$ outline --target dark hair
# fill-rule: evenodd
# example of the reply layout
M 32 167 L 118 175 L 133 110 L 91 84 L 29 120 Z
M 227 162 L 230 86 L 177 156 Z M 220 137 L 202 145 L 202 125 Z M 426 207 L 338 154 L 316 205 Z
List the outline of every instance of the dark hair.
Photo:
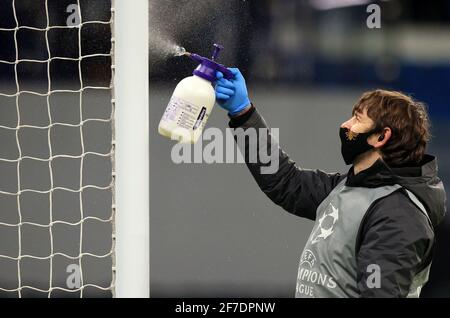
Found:
M 388 141 L 381 149 L 383 160 L 390 166 L 395 166 L 418 165 L 422 160 L 425 153 L 427 144 L 430 139 L 430 123 L 425 104 L 421 103 L 402 93 L 394 91 L 378 90 L 364 93 L 353 109 L 353 113 L 367 110 L 367 114 L 375 123 L 374 131 L 380 132 L 386 127 L 390 128 L 392 132 L 392 136 Z

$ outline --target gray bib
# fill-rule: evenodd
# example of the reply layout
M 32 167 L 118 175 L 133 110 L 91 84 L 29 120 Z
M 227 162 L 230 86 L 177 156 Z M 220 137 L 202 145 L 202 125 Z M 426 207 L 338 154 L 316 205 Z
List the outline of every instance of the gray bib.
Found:
M 316 221 L 312 231 L 301 256 L 297 278 L 296 293 L 296 298 L 323 297 L 347 297 L 356 298 L 360 296 L 357 284 L 356 241 L 359 229 L 365 215 L 370 206 L 377 200 L 387 196 L 402 187 L 399 185 L 387 186 L 376 188 L 350 187 L 345 186 L 346 178 L 339 185 L 335 187 L 325 200 L 317 208 Z M 428 279 L 429 265 L 425 270 L 418 274 L 412 284 L 409 297 L 418 297 L 421 289 Z M 426 214 L 424 207 L 420 202 L 411 192 L 407 191 L 411 200 Z

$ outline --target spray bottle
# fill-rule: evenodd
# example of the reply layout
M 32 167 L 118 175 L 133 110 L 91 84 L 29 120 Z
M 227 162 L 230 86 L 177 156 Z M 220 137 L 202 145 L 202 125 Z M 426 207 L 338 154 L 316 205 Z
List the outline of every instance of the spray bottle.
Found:
M 200 137 L 215 103 L 215 90 L 213 86 L 216 78 L 216 72 L 219 71 L 223 73 L 225 78 L 230 80 L 234 77 L 231 72 L 224 66 L 216 62 L 219 54 L 224 47 L 218 44 L 214 44 L 215 49 L 211 59 L 187 52 L 183 54 L 189 57 L 200 65 L 194 70 L 193 75 L 182 80 L 177 86 L 162 118 L 160 122 L 158 130 L 161 135 L 183 143 L 196 143 Z

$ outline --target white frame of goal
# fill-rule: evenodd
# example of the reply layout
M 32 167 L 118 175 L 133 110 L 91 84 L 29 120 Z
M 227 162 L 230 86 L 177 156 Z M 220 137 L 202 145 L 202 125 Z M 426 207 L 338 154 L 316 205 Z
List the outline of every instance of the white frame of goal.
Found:
M 149 297 L 150 292 L 149 219 L 149 132 L 148 113 L 149 101 L 148 58 L 149 36 L 148 26 L 149 0 L 112 0 L 114 19 L 113 37 L 114 51 L 114 58 L 113 67 L 114 73 L 115 143 L 115 263 L 113 267 L 115 284 L 115 297 Z

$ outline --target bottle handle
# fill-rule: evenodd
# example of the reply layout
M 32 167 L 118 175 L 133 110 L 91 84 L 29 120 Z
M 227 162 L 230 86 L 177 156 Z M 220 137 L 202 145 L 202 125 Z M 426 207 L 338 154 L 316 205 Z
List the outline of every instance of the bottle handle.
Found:
M 219 71 L 223 73 L 225 79 L 230 80 L 232 80 L 234 77 L 233 73 L 228 69 L 224 66 L 219 64 L 217 68 L 217 71 Z

